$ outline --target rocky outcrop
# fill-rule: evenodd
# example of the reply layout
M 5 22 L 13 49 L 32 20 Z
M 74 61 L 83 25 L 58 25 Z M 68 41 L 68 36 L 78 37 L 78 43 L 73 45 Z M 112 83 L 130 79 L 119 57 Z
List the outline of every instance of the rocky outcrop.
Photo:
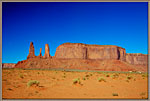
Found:
M 63 44 L 58 47 L 57 47 L 55 55 L 55 58 L 70 59 L 74 58 L 81 59 L 87 59 L 87 49 L 84 44 L 76 43 L 77 44 L 66 43 L 64 44 Z
M 2 68 L 12 68 L 17 64 L 13 63 L 3 63 L 2 66 Z
M 121 50 L 122 51 L 126 50 L 120 47 L 108 45 L 109 46 L 100 45 L 94 46 L 90 45 L 92 46 L 87 46 L 87 52 L 88 56 L 87 54 L 88 59 L 94 59 L 109 60 L 121 60 L 121 56 L 120 58 L 121 54 Z
M 39 57 L 42 57 L 42 53 L 41 52 L 42 52 L 42 48 L 40 48 L 40 51 Z
M 148 58 L 147 55 L 141 54 L 127 54 L 125 49 L 124 48 L 112 45 L 90 45 L 79 43 L 65 43 L 57 47 L 55 55 L 52 59 L 52 57 L 50 54 L 50 50 L 48 44 L 45 45 L 45 53 L 43 57 L 41 53 L 42 49 L 40 49 L 40 53 L 39 56 L 35 56 L 34 53 L 34 47 L 32 42 L 31 41 L 29 52 L 28 59 L 23 61 L 19 61 L 15 66 L 15 68 L 56 68 L 75 69 L 91 70 L 110 71 L 147 71 Z M 43 58 L 38 58 L 38 57 L 42 57 Z
M 117 46 L 109 45 L 90 45 L 78 43 L 66 43 L 61 45 L 56 49 L 55 58 L 69 59 L 73 58 L 86 59 L 108 59 L 121 60 L 125 61 L 125 49 Z
M 127 62 L 134 65 L 148 65 L 148 55 L 143 54 L 139 53 L 135 54 L 136 53 L 129 53 L 127 54 L 126 55 L 126 62 Z
M 29 53 L 27 57 L 27 59 L 32 58 L 34 58 L 35 57 L 34 48 L 33 42 L 30 43 Z
M 45 44 L 45 51 L 44 58 L 50 58 L 51 56 L 50 57 L 50 52 L 49 45 L 47 44 Z

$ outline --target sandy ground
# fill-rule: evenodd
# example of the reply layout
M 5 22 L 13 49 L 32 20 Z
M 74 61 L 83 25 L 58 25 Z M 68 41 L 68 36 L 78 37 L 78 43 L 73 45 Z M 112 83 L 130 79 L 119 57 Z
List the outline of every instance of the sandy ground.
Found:
M 148 97 L 148 79 L 147 75 L 143 74 L 131 73 L 121 73 L 115 72 L 117 73 L 91 72 L 69 72 L 65 71 L 43 70 L 29 70 L 9 69 L 3 69 L 2 72 L 2 98 L 5 99 L 58 99 L 109 99 L 147 99 Z M 39 85 L 34 84 L 30 86 L 27 86 L 28 82 L 32 81 L 30 80 L 34 80 L 39 81 Z M 73 80 L 78 78 L 80 79 L 76 82 Z

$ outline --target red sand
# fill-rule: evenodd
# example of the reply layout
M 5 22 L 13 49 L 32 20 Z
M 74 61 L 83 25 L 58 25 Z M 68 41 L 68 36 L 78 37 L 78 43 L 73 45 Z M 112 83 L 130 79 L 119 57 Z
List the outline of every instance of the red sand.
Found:
M 59 99 L 64 98 L 68 99 L 70 98 L 75 99 L 73 98 L 80 99 L 111 99 L 115 98 L 120 99 L 144 99 L 148 98 L 148 80 L 147 75 L 145 78 L 143 74 L 129 73 L 110 73 L 82 72 L 68 72 L 62 71 L 42 70 L 28 70 L 8 69 L 3 69 L 2 72 L 2 98 L 9 99 L 15 98 L 16 99 L 30 99 L 34 98 L 39 99 Z M 36 80 L 40 82 L 41 83 L 37 86 L 34 85 L 30 87 L 27 87 L 27 83 L 31 80 Z M 73 84 L 73 79 L 77 79 L 75 78 L 80 78 L 81 84 Z M 105 78 L 106 82 L 103 81 L 99 82 L 98 79 L 100 77 Z M 111 77 L 116 74 L 119 76 L 115 78 Z M 131 79 L 126 80 L 129 75 Z M 118 94 L 118 96 L 113 96 L 114 94 Z M 89 77 L 85 77 L 86 75 L 89 75 Z M 84 77 L 87 80 L 83 80 Z M 105 77 L 108 76 L 109 74 L 109 77 Z

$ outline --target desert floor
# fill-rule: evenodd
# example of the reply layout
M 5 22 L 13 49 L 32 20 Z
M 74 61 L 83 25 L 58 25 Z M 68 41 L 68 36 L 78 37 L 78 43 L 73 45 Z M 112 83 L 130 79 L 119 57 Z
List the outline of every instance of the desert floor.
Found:
M 116 72 L 99 72 L 75 71 L 71 71 L 49 70 L 34 70 L 12 69 L 3 69 L 2 72 L 2 98 L 5 99 L 147 99 L 148 97 L 148 76 L 146 73 L 142 73 Z

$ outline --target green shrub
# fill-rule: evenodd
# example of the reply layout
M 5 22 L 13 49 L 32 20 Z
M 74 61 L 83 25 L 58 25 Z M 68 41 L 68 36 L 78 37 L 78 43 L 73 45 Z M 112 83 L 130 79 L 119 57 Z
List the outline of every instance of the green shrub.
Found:
M 85 76 L 84 78 L 83 76 L 82 80 L 86 80 Z
M 40 82 L 36 80 L 31 80 L 27 83 L 27 87 L 29 87 L 33 85 L 37 85 L 38 86 Z
M 103 81 L 106 82 L 106 80 L 104 78 L 100 77 L 98 79 L 99 82 Z
M 23 75 L 23 74 L 18 75 L 21 77 L 19 78 L 23 78 L 22 79 L 24 78 Z
M 127 76 L 128 81 L 130 79 L 132 79 L 132 76 Z
M 78 84 L 76 83 L 81 84 L 80 78 L 75 78 L 77 79 L 73 79 L 73 84 Z
M 114 79 L 119 77 L 120 76 L 116 73 L 110 76 Z
M 141 75 L 143 76 L 141 77 L 148 77 L 148 74 L 146 73 Z
M 107 77 L 109 77 L 108 73 L 106 76 Z

